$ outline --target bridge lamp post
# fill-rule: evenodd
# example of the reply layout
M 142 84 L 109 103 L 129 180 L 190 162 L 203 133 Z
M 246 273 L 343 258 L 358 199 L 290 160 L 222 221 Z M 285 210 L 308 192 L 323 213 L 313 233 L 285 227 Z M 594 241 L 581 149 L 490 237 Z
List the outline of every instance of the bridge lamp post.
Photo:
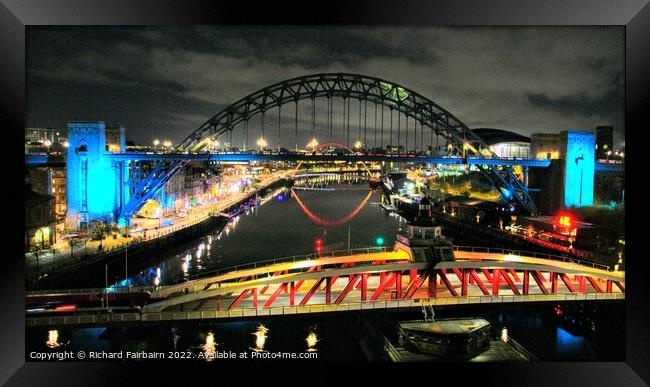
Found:
M 154 139 L 153 144 L 156 148 L 160 143 L 161 142 L 157 139 Z
M 307 146 L 312 148 L 312 151 L 315 151 L 315 149 L 318 145 L 319 144 L 317 140 L 314 137 L 307 145 Z
M 611 154 L 612 153 L 611 150 L 608 150 L 606 153 L 606 160 L 608 163 L 609 157 Z
M 360 141 L 356 141 L 354 145 L 354 147 L 358 150 L 360 149 L 362 145 Z
M 257 144 L 260 148 L 260 150 L 264 150 L 264 149 L 267 145 L 267 143 L 263 137 L 262 136 L 259 140 L 258 138 Z

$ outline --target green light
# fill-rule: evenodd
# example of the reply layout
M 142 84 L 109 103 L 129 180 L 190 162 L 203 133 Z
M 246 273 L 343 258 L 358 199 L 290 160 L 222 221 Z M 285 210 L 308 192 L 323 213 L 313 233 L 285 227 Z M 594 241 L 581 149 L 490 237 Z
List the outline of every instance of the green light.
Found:
M 376 243 L 379 247 L 380 246 L 384 244 L 384 238 L 380 236 L 376 238 Z

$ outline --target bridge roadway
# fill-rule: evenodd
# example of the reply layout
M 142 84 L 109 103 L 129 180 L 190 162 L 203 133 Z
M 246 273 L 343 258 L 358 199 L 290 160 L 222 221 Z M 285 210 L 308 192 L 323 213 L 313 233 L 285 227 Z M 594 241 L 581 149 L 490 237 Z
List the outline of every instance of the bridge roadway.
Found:
M 235 162 L 266 161 L 371 161 L 406 162 L 461 165 L 461 164 L 498 165 L 517 165 L 533 167 L 548 167 L 551 161 L 547 159 L 513 159 L 479 158 L 471 156 L 467 158 L 448 156 L 418 156 L 396 155 L 392 156 L 368 155 L 309 155 L 289 154 L 285 155 L 277 154 L 243 153 L 217 153 L 213 154 L 203 153 L 140 153 L 128 152 L 108 155 L 110 158 L 123 161 L 153 161 L 186 160 Z M 65 166 L 65 162 L 61 157 L 53 159 L 46 155 L 34 154 L 26 154 L 25 159 L 26 166 Z M 611 163 L 599 161 L 595 163 L 595 173 L 617 173 L 624 172 L 625 164 L 621 163 Z
M 357 254 L 299 257 L 288 260 L 238 268 L 184 283 L 152 289 L 147 294 L 149 298 L 140 313 L 27 317 L 27 326 L 45 326 L 72 324 L 95 324 L 124 321 L 157 321 L 206 319 L 390 308 L 412 308 L 424 305 L 460 305 L 482 303 L 557 301 L 624 300 L 624 272 L 613 272 L 600 267 L 559 257 L 513 254 L 500 251 L 487 251 L 456 250 L 456 261 L 438 263 L 431 272 L 425 262 L 413 262 L 409 251 L 398 246 L 394 251 L 380 251 L 370 248 Z M 42 292 L 27 294 L 28 300 L 55 296 Z M 96 289 L 78 294 L 96 293 Z M 58 292 L 69 296 L 72 292 Z
M 496 165 L 518 165 L 534 167 L 547 167 L 551 164 L 549 159 L 518 159 L 466 157 L 409 155 L 405 154 L 397 155 L 381 155 L 347 154 L 339 155 L 331 154 L 259 153 L 238 153 L 157 153 L 121 153 L 109 155 L 114 160 L 150 160 L 160 161 L 185 160 L 242 162 L 259 161 L 314 161 L 319 162 L 326 161 L 371 162 L 376 161 L 443 164 Z

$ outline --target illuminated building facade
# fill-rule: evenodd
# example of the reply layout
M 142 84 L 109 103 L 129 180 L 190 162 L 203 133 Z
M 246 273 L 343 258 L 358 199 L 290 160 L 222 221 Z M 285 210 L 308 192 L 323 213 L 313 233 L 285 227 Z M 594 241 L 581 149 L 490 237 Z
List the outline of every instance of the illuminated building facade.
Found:
M 531 142 L 530 138 L 519 134 L 504 130 L 489 128 L 478 128 L 472 130 L 490 147 L 488 148 L 499 157 L 504 158 L 529 158 Z
M 67 207 L 67 201 L 66 194 L 67 190 L 66 171 L 65 167 L 33 167 L 28 169 L 29 179 L 33 190 L 40 194 L 53 196 L 57 223 L 62 222 L 65 218 Z

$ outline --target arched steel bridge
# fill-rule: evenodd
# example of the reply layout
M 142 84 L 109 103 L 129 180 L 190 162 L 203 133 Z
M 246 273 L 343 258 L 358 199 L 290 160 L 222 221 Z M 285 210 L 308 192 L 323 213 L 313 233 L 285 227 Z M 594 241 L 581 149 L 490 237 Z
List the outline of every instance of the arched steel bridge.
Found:
M 365 145 L 369 144 L 368 137 L 368 119 L 368 103 L 374 106 L 374 144 L 379 139 L 382 148 L 386 145 L 408 148 L 410 139 L 413 149 L 424 149 L 426 132 L 433 148 L 433 136 L 442 137 L 450 146 L 463 155 L 490 158 L 498 158 L 489 148 L 485 142 L 456 117 L 436 103 L 413 90 L 387 80 L 358 74 L 336 73 L 326 73 L 303 76 L 283 81 L 264 88 L 240 99 L 208 120 L 176 147 L 175 153 L 192 153 L 208 149 L 213 141 L 225 136 L 229 136 L 231 147 L 233 132 L 241 130 L 243 134 L 243 148 L 247 149 L 249 145 L 249 120 L 259 116 L 260 137 L 265 144 L 270 131 L 265 124 L 265 118 L 269 111 L 277 109 L 277 122 L 278 144 L 289 144 L 293 139 L 293 145 L 298 146 L 299 122 L 298 118 L 299 102 L 306 100 L 311 104 L 311 135 L 316 138 L 316 99 L 326 98 L 327 105 L 326 136 L 332 142 L 334 134 L 333 99 L 341 98 L 343 103 L 344 122 L 347 113 L 347 119 L 344 129 L 347 146 L 351 148 L 350 111 L 351 99 L 359 102 L 356 140 Z M 127 219 L 158 192 L 171 177 L 184 166 L 187 160 L 176 159 L 158 162 L 153 171 L 131 186 L 131 197 L 121 211 L 120 218 Z M 487 176 L 507 201 L 515 202 L 530 214 L 537 214 L 537 209 L 525 186 L 514 174 L 510 165 L 475 164 L 478 169 Z M 282 128 L 282 107 L 293 104 L 295 123 L 293 128 Z M 384 109 L 389 108 L 390 128 L 384 128 Z M 381 113 L 381 124 L 377 124 L 378 106 Z M 397 125 L 394 129 L 393 114 L 397 114 Z M 393 143 L 395 131 L 397 143 Z M 408 127 L 412 120 L 412 128 Z

